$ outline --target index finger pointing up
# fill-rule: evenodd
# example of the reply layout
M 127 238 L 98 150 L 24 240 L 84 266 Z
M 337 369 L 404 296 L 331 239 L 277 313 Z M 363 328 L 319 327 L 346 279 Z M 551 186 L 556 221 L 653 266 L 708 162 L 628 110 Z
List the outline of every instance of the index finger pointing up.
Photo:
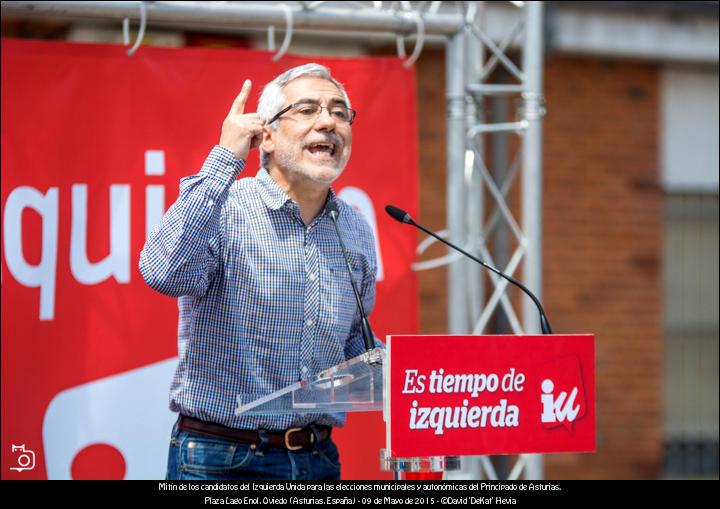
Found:
M 234 101 L 230 111 L 231 114 L 243 114 L 245 105 L 248 98 L 251 90 L 252 84 L 250 80 L 245 80 L 242 88 L 239 94 Z

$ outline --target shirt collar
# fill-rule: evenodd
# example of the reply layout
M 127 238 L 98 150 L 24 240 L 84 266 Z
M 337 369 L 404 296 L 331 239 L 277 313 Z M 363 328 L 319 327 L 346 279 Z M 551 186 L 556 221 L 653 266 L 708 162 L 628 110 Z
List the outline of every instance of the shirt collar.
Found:
M 259 189 L 261 198 L 267 207 L 272 210 L 278 210 L 289 201 L 293 201 L 291 199 L 274 180 L 269 174 L 266 169 L 261 167 L 256 176 L 256 180 L 259 184 Z
M 293 201 L 269 174 L 265 168 L 261 167 L 256 176 L 256 180 L 259 184 L 260 197 L 268 208 L 272 210 L 277 210 L 281 208 L 289 202 L 294 203 Z M 336 194 L 331 186 L 328 193 L 328 196 L 325 203 L 336 199 Z M 324 211 L 319 215 L 324 215 Z

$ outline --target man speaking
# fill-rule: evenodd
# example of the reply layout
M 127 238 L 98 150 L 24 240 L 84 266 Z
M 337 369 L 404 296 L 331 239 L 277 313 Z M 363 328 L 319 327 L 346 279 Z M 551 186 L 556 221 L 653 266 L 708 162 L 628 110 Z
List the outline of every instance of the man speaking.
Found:
M 150 236 L 140 256 L 140 270 L 148 286 L 166 295 L 179 298 L 178 350 L 179 362 L 170 390 L 170 409 L 180 414 L 171 435 L 167 475 L 168 479 L 267 480 L 271 479 L 340 479 L 339 453 L 331 437 L 332 427 L 344 425 L 345 414 L 235 416 L 238 399 L 245 404 L 365 352 L 360 317 L 337 235 L 325 206 L 335 200 L 339 210 L 339 227 L 346 246 L 353 275 L 367 313 L 375 303 L 376 261 L 372 231 L 360 214 L 336 197 L 330 185 L 342 172 L 350 157 L 355 112 L 343 87 L 322 65 L 308 64 L 288 70 L 264 87 L 256 113 L 244 112 L 252 84 L 246 80 L 223 123 L 219 144 L 213 148 L 199 173 L 181 180 L 179 197 Z M 261 167 L 256 177 L 237 180 L 251 149 L 260 147 Z

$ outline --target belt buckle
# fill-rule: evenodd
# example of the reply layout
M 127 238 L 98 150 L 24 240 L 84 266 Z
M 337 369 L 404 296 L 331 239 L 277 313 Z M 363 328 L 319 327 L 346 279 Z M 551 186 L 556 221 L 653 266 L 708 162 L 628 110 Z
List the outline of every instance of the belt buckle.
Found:
M 302 428 L 290 428 L 285 432 L 284 439 L 284 444 L 288 451 L 295 451 L 300 450 L 304 447 L 302 445 L 298 446 L 291 446 L 289 443 L 289 437 L 291 433 L 298 431 L 302 431 Z

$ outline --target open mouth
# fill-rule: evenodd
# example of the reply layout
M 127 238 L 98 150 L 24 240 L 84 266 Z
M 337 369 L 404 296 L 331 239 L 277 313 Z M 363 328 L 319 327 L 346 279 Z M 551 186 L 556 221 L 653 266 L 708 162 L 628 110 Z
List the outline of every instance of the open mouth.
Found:
M 335 144 L 330 142 L 323 142 L 319 143 L 313 143 L 305 148 L 312 154 L 324 158 L 333 158 L 335 155 L 337 150 Z

